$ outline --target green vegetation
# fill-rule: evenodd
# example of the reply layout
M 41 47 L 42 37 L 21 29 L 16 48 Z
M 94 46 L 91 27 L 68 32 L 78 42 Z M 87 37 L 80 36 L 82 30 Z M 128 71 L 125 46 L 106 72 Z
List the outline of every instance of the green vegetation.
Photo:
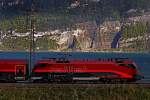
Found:
M 30 43 L 29 44 L 30 40 L 29 42 L 29 37 L 20 37 L 18 38 L 9 36 L 9 37 L 4 38 L 3 43 L 4 44 L 1 44 L 3 48 L 1 49 L 6 50 L 11 50 L 24 51 L 28 49 L 29 49 Z
M 47 36 L 42 36 L 44 37 L 37 38 L 36 42 L 35 40 L 36 46 L 36 50 L 41 50 L 39 51 L 43 50 L 47 50 L 45 51 L 50 50 L 56 50 L 58 46 L 58 45 L 55 40 L 49 39 L 49 37 Z
M 129 43 L 129 46 L 125 48 L 131 48 L 132 48 L 134 52 L 147 52 L 149 51 L 149 47 L 147 46 L 149 46 L 148 39 L 147 37 L 149 32 L 150 32 L 149 27 L 150 29 L 150 25 L 149 22 L 137 22 L 133 24 L 132 22 L 131 25 L 127 25 L 123 28 L 123 32 L 121 40 L 128 41 L 125 43 L 124 41 L 124 44 L 127 44 L 128 45 Z M 130 40 L 130 41 L 127 40 L 131 39 Z M 127 49 L 125 50 L 129 51 Z
M 128 10 L 132 9 L 136 9 L 137 10 L 138 16 L 140 12 L 138 12 L 138 11 L 142 9 L 146 10 L 149 8 L 150 2 L 149 0 L 122 0 L 101 0 L 98 2 L 92 2 L 92 0 L 80 0 L 80 7 L 79 7 L 72 9 L 68 9 L 68 7 L 74 2 L 71 0 L 44 0 L 44 3 L 43 0 L 33 0 L 36 10 L 35 18 L 36 16 L 36 30 L 39 31 L 46 31 L 51 29 L 62 28 L 67 28 L 68 26 L 75 25 L 75 23 L 92 20 L 100 20 L 101 22 L 107 20 L 119 20 L 123 18 L 126 18 L 127 16 L 126 14 Z M 22 33 L 27 31 L 27 29 L 30 29 L 30 23 L 28 23 L 26 15 L 27 15 L 26 10 L 31 6 L 31 2 L 28 2 L 31 0 L 18 0 L 18 5 L 16 5 L 8 6 L 7 3 L 14 2 L 14 4 L 16 0 L 10 1 L 4 0 L 0 0 L 5 4 L 4 6 L 0 6 L 0 12 L 2 12 L 3 16 L 6 20 L 2 22 L 0 18 L 0 24 L 4 25 L 0 25 L 0 29 L 5 30 L 5 31 L 10 27 L 11 27 L 18 32 Z M 13 15 L 9 13 L 13 11 Z M 86 4 L 88 5 L 86 6 L 82 6 Z M 24 2 L 23 4 L 21 3 Z
M 0 21 L 0 30 L 4 32 L 7 32 L 11 26 L 11 25 L 10 21 L 5 19 L 5 21 L 4 19 L 1 23 Z
M 29 31 L 30 27 L 29 28 L 30 24 L 28 22 L 26 17 L 24 16 L 19 16 L 15 17 L 12 21 L 12 27 L 15 31 L 16 29 L 16 32 L 20 33 L 18 32 L 23 33 L 27 33 L 25 32 Z
M 19 33 L 27 33 L 25 32 L 29 31 L 30 27 L 30 24 L 28 22 L 26 17 L 24 16 L 16 16 L 18 17 L 14 17 L 14 18 L 10 20 L 11 19 L 5 19 L 1 21 L 0 22 L 0 27 L 1 31 L 5 32 L 6 33 L 9 31 L 7 30 L 11 30 L 9 29 L 14 30 Z
M 5 50 L 20 51 L 29 51 L 30 45 L 30 40 L 28 36 L 24 37 L 16 37 L 8 36 L 3 39 L 3 43 L 0 45 L 0 49 L 5 51 Z M 40 37 L 36 39 L 35 44 L 35 48 L 37 49 L 34 49 L 38 51 L 41 50 L 39 51 L 43 50 L 47 50 L 45 51 L 50 50 L 56 50 L 58 46 L 58 45 L 55 40 L 50 39 L 49 36 L 42 36 L 44 37 Z
M 144 38 L 142 40 L 138 40 L 134 41 L 132 45 L 128 46 L 128 48 L 134 48 L 134 53 L 135 51 L 140 52 L 144 52 L 142 51 L 147 52 L 148 52 L 149 48 L 148 47 L 147 39 L 146 41 Z
M 130 25 L 125 26 L 123 30 L 123 33 L 122 38 L 124 39 L 131 38 L 141 36 L 147 35 L 145 34 L 147 33 L 150 26 L 149 26 L 148 22 L 146 23 L 140 22 L 138 22 L 134 24 L 133 23 Z
M 131 9 L 135 9 L 138 11 L 141 9 L 147 10 L 149 8 L 149 4 L 150 4 L 149 0 L 123 0 L 100 0 L 100 2 L 96 3 L 91 0 L 81 0 L 80 2 L 81 6 L 76 8 L 72 9 L 68 9 L 68 8 L 73 2 L 69 0 L 60 0 L 62 1 L 56 0 L 45 0 L 43 3 L 43 0 L 37 0 L 34 2 L 37 12 L 35 13 L 36 23 L 36 30 L 39 31 L 47 31 L 53 29 L 63 28 L 63 29 L 68 27 L 73 26 L 77 23 L 80 22 L 92 20 L 100 20 L 101 22 L 107 20 L 121 20 L 121 19 L 126 17 L 126 12 Z M 17 0 L 10 1 L 4 0 L 0 1 L 5 4 L 4 7 L 0 7 L 1 8 L 0 11 L 3 10 L 2 13 L 3 15 L 3 11 L 5 12 L 3 16 L 4 18 L 2 21 L 0 18 L 0 29 L 4 31 L 5 32 L 10 28 L 17 31 L 18 32 L 23 33 L 27 31 L 32 27 L 30 27 L 30 23 L 27 17 L 27 13 L 25 13 L 25 8 L 31 5 L 30 2 L 25 1 L 27 0 L 22 0 L 18 1 L 18 5 L 16 5 L 8 6 L 7 3 L 14 2 Z M 13 18 L 11 13 L 10 15 L 9 15 L 10 12 L 14 12 Z M 81 5 L 88 4 L 88 6 L 83 6 Z M 25 3 L 22 5 L 21 1 Z M 131 30 L 128 27 L 127 28 L 127 30 Z M 139 11 L 138 14 L 136 15 L 139 15 Z
M 58 86 L 52 85 L 54 86 L 46 87 L 36 87 L 32 88 L 22 87 L 1 87 L 0 90 L 0 100 L 149 100 L 150 98 L 150 89 L 148 88 L 144 88 L 137 86 L 133 86 L 121 85 L 123 86 L 114 85 L 110 86 L 110 85 L 102 87 L 84 86 L 63 86 Z

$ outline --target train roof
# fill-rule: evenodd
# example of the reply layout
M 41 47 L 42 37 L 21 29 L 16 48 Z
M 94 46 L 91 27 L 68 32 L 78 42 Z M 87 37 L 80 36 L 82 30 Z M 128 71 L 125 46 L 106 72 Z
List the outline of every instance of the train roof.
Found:
M 19 64 L 17 63 L 22 64 L 27 64 L 27 60 L 25 59 L 0 59 L 0 63 L 10 64 L 8 63 L 13 64 Z
M 40 60 L 36 63 L 47 63 L 51 64 L 62 63 L 72 63 L 76 64 L 81 63 L 87 63 L 85 64 L 92 63 L 106 63 L 104 64 L 109 63 L 107 64 L 114 63 L 127 63 L 127 64 L 129 63 L 133 63 L 133 61 L 129 59 L 103 59 L 91 60 L 87 59 L 81 60 L 73 60 L 59 59 L 46 59 L 44 60 Z

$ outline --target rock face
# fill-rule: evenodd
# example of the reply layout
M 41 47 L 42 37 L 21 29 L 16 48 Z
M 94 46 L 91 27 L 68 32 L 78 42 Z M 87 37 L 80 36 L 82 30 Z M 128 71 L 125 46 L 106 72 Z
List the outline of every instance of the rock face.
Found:
M 111 48 L 111 44 L 116 33 L 120 31 L 121 25 L 119 21 L 107 21 L 103 23 L 102 22 L 102 26 L 101 24 L 97 29 L 96 40 L 94 48 L 105 49 L 110 49 Z
M 80 36 L 77 37 L 77 39 L 80 45 L 81 49 L 86 49 L 91 48 L 92 42 L 92 36 L 94 33 L 95 32 L 96 32 L 97 27 L 95 22 L 94 21 L 91 21 L 83 23 L 79 23 L 75 26 L 79 29 L 84 31 L 78 35 Z
M 58 42 L 57 42 L 59 45 L 60 50 L 61 49 L 65 49 L 69 47 L 69 46 L 72 42 L 73 40 L 73 36 L 71 31 L 66 31 L 62 33 L 59 38 L 60 38 Z
M 103 23 L 99 26 L 96 25 L 96 22 L 92 21 L 94 22 L 88 22 L 79 24 L 78 27 L 79 28 L 86 31 L 84 31 L 84 32 L 80 34 L 78 38 L 77 38 L 79 42 L 81 47 L 82 47 L 82 49 L 94 48 L 95 49 L 109 49 L 111 48 L 111 44 L 114 37 L 117 32 L 119 31 L 121 26 L 119 21 L 108 21 Z
M 94 49 L 98 49 L 102 50 L 105 49 L 109 49 L 111 48 L 111 44 L 115 35 L 120 29 L 121 26 L 119 21 L 108 21 L 103 23 L 99 26 L 97 26 L 95 21 L 88 21 L 90 22 L 80 23 L 76 24 L 76 30 L 67 31 L 62 33 L 60 37 L 60 39 L 58 43 L 60 46 L 60 48 L 65 48 L 69 47 L 69 45 L 73 42 L 73 38 L 74 36 L 76 37 L 76 41 L 77 41 L 81 50 Z

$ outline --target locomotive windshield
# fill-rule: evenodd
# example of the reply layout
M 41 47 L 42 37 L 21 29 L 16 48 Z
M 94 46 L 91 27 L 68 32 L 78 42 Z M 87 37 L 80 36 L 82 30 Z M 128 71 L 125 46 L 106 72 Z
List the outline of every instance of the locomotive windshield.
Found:
M 134 64 L 130 64 L 120 63 L 119 66 L 122 66 L 134 69 L 136 69 L 136 66 Z
M 135 69 L 136 69 L 136 66 L 133 64 L 128 64 L 128 67 Z

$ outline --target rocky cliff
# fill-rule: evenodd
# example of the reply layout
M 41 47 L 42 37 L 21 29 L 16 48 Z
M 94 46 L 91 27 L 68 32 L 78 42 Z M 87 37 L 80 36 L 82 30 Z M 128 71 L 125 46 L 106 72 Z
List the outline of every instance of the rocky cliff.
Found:
M 80 47 L 80 50 L 85 51 L 90 49 L 93 50 L 101 50 L 112 49 L 111 46 L 112 43 L 115 36 L 118 32 L 122 32 L 120 40 L 118 41 L 119 45 L 119 49 L 126 48 L 127 52 L 128 50 L 137 51 L 145 51 L 149 50 L 150 46 L 149 44 L 150 42 L 150 17 L 149 13 L 147 13 L 141 16 L 131 17 L 127 19 L 122 23 L 119 21 L 105 21 L 99 25 L 97 25 L 95 21 L 91 21 L 79 23 L 76 24 L 76 29 L 70 31 L 72 32 L 68 33 L 68 36 L 62 35 L 65 39 L 61 38 L 62 40 L 66 40 L 62 42 L 64 42 L 66 50 L 68 48 L 70 44 L 68 43 L 72 43 L 74 38 L 73 37 L 75 36 L 77 40 L 76 42 L 78 42 L 78 46 Z M 79 48 L 78 49 L 75 50 L 78 50 Z
M 97 49 L 101 50 L 106 49 L 110 49 L 111 47 L 111 45 L 113 38 L 115 35 L 120 29 L 121 25 L 119 21 L 106 21 L 101 24 L 98 26 L 95 21 L 88 21 L 90 22 L 80 23 L 76 24 L 76 29 L 74 30 L 64 32 L 61 34 L 60 39 L 58 43 L 62 49 L 62 47 L 64 48 L 68 48 L 71 43 L 72 43 L 74 38 L 73 37 L 75 36 L 77 40 L 78 41 L 76 41 L 78 45 L 81 50 L 86 50 L 91 48 L 92 49 Z

